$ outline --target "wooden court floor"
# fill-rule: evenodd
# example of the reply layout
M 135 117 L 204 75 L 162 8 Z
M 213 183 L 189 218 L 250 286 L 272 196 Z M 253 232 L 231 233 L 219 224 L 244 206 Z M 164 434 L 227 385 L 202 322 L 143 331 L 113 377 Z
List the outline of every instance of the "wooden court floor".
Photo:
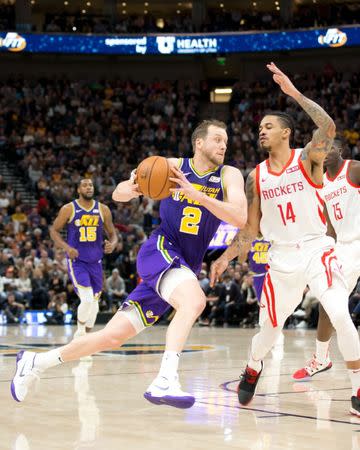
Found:
M 248 407 L 240 407 L 235 391 L 239 374 L 244 366 L 250 340 L 255 330 L 211 328 L 194 328 L 180 362 L 180 375 L 183 388 L 194 393 L 197 400 L 192 409 L 184 410 L 152 405 L 143 398 L 143 392 L 158 372 L 166 328 L 158 327 L 145 331 L 125 347 L 94 357 L 93 361 L 67 364 L 48 370 L 25 403 L 19 404 L 13 401 L 10 395 L 10 381 L 14 372 L 15 354 L 20 348 L 34 348 L 40 351 L 69 341 L 75 328 L 67 327 L 24 326 L 20 327 L 0 327 L 0 450 L 75 450 L 79 449 L 112 450 L 124 449 L 159 450 L 191 449 L 207 450 L 232 448 L 253 450 L 272 449 L 360 449 L 360 419 L 349 415 L 350 384 L 334 338 L 331 348 L 334 365 L 330 371 L 318 375 L 309 382 L 293 383 L 291 373 L 302 366 L 313 350 L 315 335 L 314 331 L 302 330 L 285 331 L 284 345 L 277 345 L 266 359 L 264 373 L 259 383 L 257 396 Z

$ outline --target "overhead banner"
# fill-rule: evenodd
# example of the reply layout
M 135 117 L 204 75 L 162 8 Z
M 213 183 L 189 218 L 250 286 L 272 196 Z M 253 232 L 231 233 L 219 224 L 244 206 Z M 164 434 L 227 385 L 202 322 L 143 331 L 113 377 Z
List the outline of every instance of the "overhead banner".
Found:
M 40 34 L 5 32 L 0 32 L 0 52 L 25 53 L 49 53 L 82 54 L 143 55 L 157 55 L 212 54 L 220 53 L 263 52 L 308 49 L 323 48 L 327 47 L 332 48 L 356 46 L 360 46 L 360 26 L 345 26 L 340 28 L 328 28 L 297 31 L 225 33 L 177 35 L 107 35 L 57 34 Z

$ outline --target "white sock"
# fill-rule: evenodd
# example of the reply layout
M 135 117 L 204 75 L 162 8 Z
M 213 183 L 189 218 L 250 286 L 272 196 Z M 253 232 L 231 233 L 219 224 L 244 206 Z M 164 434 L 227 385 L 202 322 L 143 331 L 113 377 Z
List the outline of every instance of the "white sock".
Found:
M 168 379 L 174 378 L 177 374 L 178 367 L 180 354 L 174 351 L 165 351 L 162 360 L 161 366 L 159 372 L 159 376 L 162 376 Z
M 254 360 L 252 356 L 251 354 L 247 365 L 252 369 L 256 371 L 256 372 L 260 372 L 260 371 L 262 367 L 261 360 Z
M 330 340 L 323 342 L 316 339 L 316 353 L 315 353 L 317 361 L 321 363 L 325 362 L 328 354 Z
M 60 364 L 64 362 L 61 357 L 59 349 L 55 349 L 47 352 L 41 353 L 37 353 L 35 359 L 34 364 L 35 368 L 39 369 L 42 371 Z
M 348 369 L 348 371 L 352 386 L 352 396 L 357 396 L 358 389 L 360 388 L 360 369 Z

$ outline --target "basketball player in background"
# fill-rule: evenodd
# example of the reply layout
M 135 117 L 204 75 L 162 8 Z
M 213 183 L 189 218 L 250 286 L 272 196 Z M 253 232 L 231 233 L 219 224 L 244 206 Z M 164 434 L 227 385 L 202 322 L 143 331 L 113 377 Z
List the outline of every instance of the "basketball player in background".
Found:
M 250 250 L 248 254 L 248 259 L 249 267 L 250 271 L 254 273 L 253 277 L 254 281 L 254 286 L 257 298 L 260 303 L 263 286 L 267 270 L 268 260 L 268 254 L 270 246 L 270 242 L 267 241 L 260 237 L 252 242 Z
M 102 266 L 103 253 L 111 253 L 116 247 L 118 240 L 118 236 L 113 224 L 110 210 L 106 205 L 94 200 L 94 187 L 91 179 L 83 179 L 79 182 L 77 190 L 79 198 L 63 206 L 50 229 L 50 235 L 56 246 L 66 251 L 69 277 L 80 300 L 77 312 L 77 330 L 74 335 L 74 339 L 84 335 L 86 331 L 90 331 L 94 326 L 99 308 L 99 300 L 102 290 L 103 279 Z M 66 225 L 67 231 L 67 242 L 62 238 L 61 232 Z M 103 229 L 110 240 L 103 241 Z
M 146 399 L 155 404 L 165 404 L 180 408 L 188 408 L 194 404 L 194 396 L 182 391 L 178 377 L 179 357 L 194 323 L 205 307 L 206 299 L 197 279 L 205 252 L 221 221 L 225 221 L 241 229 L 247 221 L 247 207 L 242 174 L 234 167 L 223 165 L 228 139 L 225 123 L 214 120 L 202 122 L 192 133 L 194 157 L 190 159 L 169 159 L 174 175 L 172 179 L 179 186 L 171 190 L 173 195 L 161 201 L 160 208 L 161 224 L 141 247 L 137 260 L 137 269 L 142 281 L 128 297 L 118 311 L 103 330 L 88 334 L 60 348 L 44 353 L 20 352 L 17 357 L 16 373 L 11 386 L 12 397 L 19 402 L 24 400 L 32 380 L 47 368 L 107 349 L 120 346 L 126 341 L 154 323 L 172 306 L 176 312 L 167 330 L 166 339 L 166 348 L 158 375 L 148 388 L 144 395 Z M 127 202 L 141 195 L 132 177 L 118 185 L 113 193 L 113 200 L 120 202 Z
M 301 300 L 303 291 L 306 285 L 321 302 L 337 332 L 338 344 L 347 366 L 352 385 L 351 412 L 360 416 L 360 346 L 358 334 L 349 314 L 347 286 L 337 260 L 333 238 L 326 236 L 326 219 L 323 212 L 324 202 L 321 196 L 323 177 L 323 162 L 331 148 L 335 134 L 335 124 L 326 112 L 317 104 L 300 93 L 284 73 L 272 63 L 267 66 L 272 73 L 274 80 L 285 94 L 293 98 L 313 120 L 317 127 L 310 142 L 302 149 L 290 149 L 290 141 L 294 128 L 290 117 L 283 113 L 268 113 L 261 121 L 259 128 L 260 146 L 269 152 L 269 158 L 258 165 L 248 176 L 246 187 L 248 203 L 248 221 L 244 229 L 239 231 L 232 243 L 219 259 L 213 263 L 211 274 L 211 283 L 215 282 L 231 260 L 240 253 L 240 258 L 244 261 L 252 242 L 259 232 L 272 243 L 269 254 L 269 269 L 265 278 L 261 302 L 267 306 L 261 309 L 260 314 L 265 314 L 259 333 L 252 338 L 249 361 L 241 377 L 238 390 L 239 403 L 247 405 L 252 399 L 263 368 L 263 360 L 277 339 L 287 318 Z
M 336 249 L 348 287 L 350 294 L 356 285 L 360 272 L 360 161 L 344 160 L 341 156 L 341 144 L 340 140 L 335 140 L 332 148 L 324 160 L 325 173 L 324 180 L 323 196 L 330 221 L 328 223 L 328 234 L 336 239 Z M 314 356 L 304 367 L 293 374 L 293 378 L 297 380 L 304 380 L 320 372 L 330 369 L 332 365 L 328 351 L 333 328 L 330 320 L 324 309 L 320 303 L 319 308 L 319 317 L 317 330 L 316 349 Z

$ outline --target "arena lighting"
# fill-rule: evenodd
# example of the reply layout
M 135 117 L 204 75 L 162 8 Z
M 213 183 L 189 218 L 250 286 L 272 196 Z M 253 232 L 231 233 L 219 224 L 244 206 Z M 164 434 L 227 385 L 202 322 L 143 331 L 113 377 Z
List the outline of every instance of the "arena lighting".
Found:
M 182 12 L 179 10 L 177 10 L 176 13 L 179 14 Z
M 215 88 L 214 92 L 216 93 L 214 94 L 232 94 L 232 88 L 230 87 L 226 88 Z
M 144 6 L 148 7 L 146 6 L 149 6 L 149 4 L 150 3 L 146 2 L 145 1 Z
M 277 5 L 276 10 L 280 10 L 280 7 L 278 6 Z
M 64 5 L 66 6 L 70 3 L 68 1 L 64 1 Z
M 160 18 L 156 19 L 156 26 L 161 29 L 163 29 L 165 25 L 164 19 L 163 18 Z
M 219 6 L 221 7 L 219 8 L 224 8 L 224 4 L 222 3 L 221 2 Z
M 83 14 L 86 14 L 86 10 L 84 8 L 82 11 Z
M 87 6 L 91 6 L 91 2 L 87 2 L 86 4 Z
M 146 10 L 144 10 L 144 14 L 148 14 L 148 11 Z

